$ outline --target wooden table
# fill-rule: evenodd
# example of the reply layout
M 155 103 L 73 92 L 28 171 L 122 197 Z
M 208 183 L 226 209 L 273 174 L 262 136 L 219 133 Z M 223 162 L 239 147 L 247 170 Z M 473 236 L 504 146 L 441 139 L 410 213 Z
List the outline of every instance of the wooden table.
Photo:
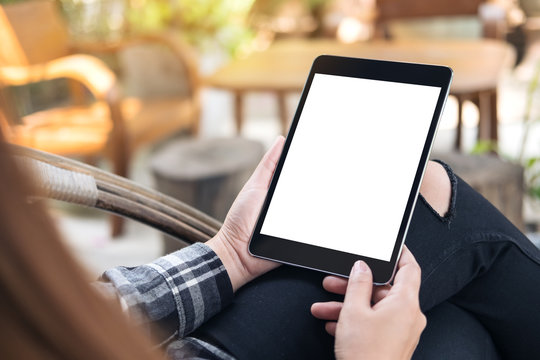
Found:
M 484 39 L 474 40 L 398 40 L 388 41 L 382 40 L 353 44 L 344 44 L 328 39 L 295 39 L 278 41 L 267 50 L 253 53 L 245 58 L 232 61 L 204 80 L 206 85 L 231 91 L 235 93 L 235 118 L 237 130 L 240 134 L 244 120 L 243 111 L 243 95 L 247 92 L 262 91 L 276 93 L 282 132 L 286 133 L 289 123 L 285 101 L 287 93 L 301 91 L 308 74 L 311 64 L 315 57 L 321 54 L 329 54 L 356 57 L 447 65 L 455 71 L 450 94 L 457 96 L 459 107 L 458 132 L 456 139 L 456 148 L 461 145 L 461 117 L 463 101 L 469 99 L 478 104 L 480 115 L 478 138 L 497 141 L 497 84 L 502 71 L 512 65 L 515 56 L 511 46 L 501 41 Z

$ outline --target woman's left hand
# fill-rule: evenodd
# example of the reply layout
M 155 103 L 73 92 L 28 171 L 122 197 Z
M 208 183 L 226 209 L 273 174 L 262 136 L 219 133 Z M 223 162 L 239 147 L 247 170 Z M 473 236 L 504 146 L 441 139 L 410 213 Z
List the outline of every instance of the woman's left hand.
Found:
M 280 135 L 265 155 L 254 172 L 241 191 L 229 211 L 222 227 L 216 236 L 205 243 L 213 249 L 220 258 L 228 272 L 234 291 L 246 283 L 278 266 L 278 263 L 253 257 L 248 253 L 248 243 L 256 223 L 261 208 L 267 193 L 270 182 L 284 145 L 284 138 Z
M 311 311 L 314 316 L 327 321 L 326 326 L 327 332 L 336 337 L 335 348 L 336 359 L 410 359 L 418 343 L 421 334 L 426 324 L 426 319 L 420 309 L 418 296 L 420 287 L 421 271 L 411 252 L 404 246 L 399 263 L 393 286 L 373 287 L 371 270 L 365 263 L 355 264 L 349 280 L 335 277 L 326 277 L 323 284 L 326 289 L 332 292 L 345 295 L 344 302 L 330 302 L 313 304 Z

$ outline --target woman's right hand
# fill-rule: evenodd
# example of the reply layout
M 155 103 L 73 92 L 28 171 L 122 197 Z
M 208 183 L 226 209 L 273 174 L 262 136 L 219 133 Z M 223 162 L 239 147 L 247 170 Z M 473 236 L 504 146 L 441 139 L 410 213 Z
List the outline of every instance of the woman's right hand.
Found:
M 404 247 L 393 284 L 382 287 L 373 287 L 371 270 L 362 260 L 354 264 L 349 280 L 335 277 L 327 277 L 324 282 L 324 287 L 331 292 L 345 294 L 345 299 L 343 303 L 337 302 L 314 303 L 311 310 L 313 315 L 318 318 L 329 321 L 326 326 L 327 331 L 336 337 L 335 344 L 336 359 L 410 359 L 418 343 L 421 334 L 426 325 L 426 319 L 419 307 L 420 269 L 410 250 Z
M 270 182 L 283 148 L 285 139 L 280 135 L 263 158 L 248 181 L 241 190 L 228 213 L 223 225 L 218 234 L 206 242 L 220 258 L 227 270 L 234 292 L 248 282 L 272 269 L 276 268 L 280 264 L 270 261 L 261 259 L 250 255 L 248 251 L 248 244 L 261 208 L 267 194 Z

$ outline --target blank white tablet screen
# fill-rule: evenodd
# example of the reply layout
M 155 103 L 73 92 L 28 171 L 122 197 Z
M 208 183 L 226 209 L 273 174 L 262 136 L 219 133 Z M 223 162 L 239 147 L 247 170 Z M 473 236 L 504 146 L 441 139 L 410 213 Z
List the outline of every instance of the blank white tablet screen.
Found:
M 404 212 L 441 89 L 437 87 L 321 74 L 315 74 L 278 182 L 261 229 L 262 234 L 387 261 L 390 260 Z

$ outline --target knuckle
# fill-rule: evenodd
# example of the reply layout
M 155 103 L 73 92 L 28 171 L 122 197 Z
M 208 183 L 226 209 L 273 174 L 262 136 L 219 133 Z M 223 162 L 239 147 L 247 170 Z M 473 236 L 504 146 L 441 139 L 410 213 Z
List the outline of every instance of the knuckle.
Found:
M 416 261 L 414 264 L 414 267 L 416 271 L 418 276 L 421 277 L 422 270 L 420 266 Z
M 421 268 L 417 262 L 415 262 L 411 264 L 411 269 L 413 273 L 412 275 L 419 279 L 421 278 L 421 274 L 422 272 Z
M 426 328 L 427 324 L 427 320 L 426 316 L 422 313 L 420 311 L 418 318 L 418 324 L 421 331 L 422 331 Z

